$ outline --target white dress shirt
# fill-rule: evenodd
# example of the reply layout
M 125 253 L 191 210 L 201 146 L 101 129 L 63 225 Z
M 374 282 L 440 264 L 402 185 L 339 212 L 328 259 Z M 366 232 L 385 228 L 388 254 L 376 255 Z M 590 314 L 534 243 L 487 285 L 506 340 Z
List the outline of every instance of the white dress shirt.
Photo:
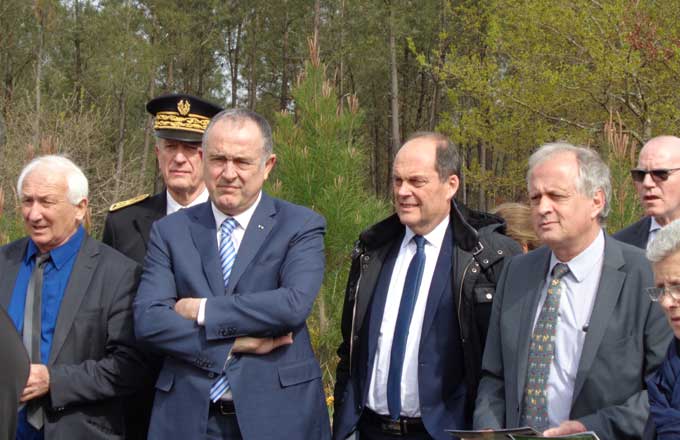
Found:
M 653 241 L 656 235 L 656 234 L 662 227 L 655 219 L 654 217 L 651 217 L 649 232 L 648 236 L 647 245 Z
M 191 202 L 186 206 L 181 204 L 174 199 L 171 194 L 167 189 L 166 192 L 166 201 L 167 199 L 166 208 L 166 215 L 169 215 L 183 208 L 187 208 L 193 206 L 206 202 L 209 198 L 209 194 L 208 190 L 204 186 L 204 190 Z
M 570 271 L 561 279 L 564 285 L 561 296 L 556 329 L 555 356 L 551 366 L 547 386 L 549 423 L 551 427 L 557 426 L 562 422 L 569 419 L 576 375 L 602 271 L 604 251 L 604 234 L 601 230 L 597 237 L 585 250 L 568 262 L 562 262 L 569 266 Z M 561 262 L 553 253 L 534 320 L 534 327 L 546 297 L 552 271 L 555 265 Z
M 416 251 L 416 243 L 412 240 L 414 233 L 407 227 L 401 244 L 391 277 L 380 329 L 373 368 L 370 378 L 369 390 L 366 405 L 377 413 L 387 415 L 389 413 L 386 394 L 393 336 L 408 267 Z M 420 411 L 418 381 L 418 359 L 421 333 L 430 286 L 442 244 L 449 222 L 449 217 L 447 216 L 435 229 L 425 236 L 425 262 L 422 279 L 414 309 L 407 339 L 401 381 L 401 415 L 409 417 L 420 417 Z

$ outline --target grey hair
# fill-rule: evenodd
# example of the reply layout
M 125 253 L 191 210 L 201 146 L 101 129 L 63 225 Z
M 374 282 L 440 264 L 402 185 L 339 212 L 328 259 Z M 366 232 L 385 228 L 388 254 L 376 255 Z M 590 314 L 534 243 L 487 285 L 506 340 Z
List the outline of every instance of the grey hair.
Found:
M 599 154 L 594 150 L 564 142 L 557 142 L 543 145 L 530 156 L 528 163 L 529 167 L 527 173 L 527 185 L 529 186 L 533 169 L 538 165 L 555 155 L 563 153 L 571 153 L 575 155 L 578 166 L 578 176 L 575 183 L 576 190 L 587 197 L 593 197 L 599 189 L 603 191 L 605 204 L 598 216 L 598 220 L 600 225 L 604 226 L 611 207 L 611 193 L 612 193 L 609 167 L 601 158 Z
M 680 250 L 680 220 L 675 220 L 656 232 L 654 239 L 647 245 L 646 256 L 651 262 L 655 263 L 665 259 L 674 253 Z
M 263 141 L 263 156 L 266 158 L 273 153 L 273 149 L 272 130 L 270 125 L 264 117 L 253 111 L 240 108 L 225 109 L 213 116 L 204 133 L 202 139 L 202 149 L 206 151 L 209 134 L 214 125 L 218 122 L 224 119 L 234 122 L 241 122 L 249 120 L 255 123 L 259 128 Z
M 67 186 L 67 199 L 71 204 L 76 205 L 88 197 L 89 187 L 88 181 L 82 170 L 73 162 L 65 156 L 57 155 L 45 155 L 36 157 L 23 168 L 17 180 L 17 188 L 18 194 L 21 194 L 23 185 L 25 179 L 30 173 L 39 169 L 47 169 L 50 173 L 62 175 L 66 178 Z
M 429 139 L 435 142 L 436 150 L 435 167 L 441 182 L 445 181 L 449 176 L 454 175 L 460 177 L 460 170 L 461 162 L 459 153 L 457 147 L 449 138 L 442 134 L 430 131 L 420 131 L 414 133 L 409 136 L 402 146 L 413 140 L 421 138 Z

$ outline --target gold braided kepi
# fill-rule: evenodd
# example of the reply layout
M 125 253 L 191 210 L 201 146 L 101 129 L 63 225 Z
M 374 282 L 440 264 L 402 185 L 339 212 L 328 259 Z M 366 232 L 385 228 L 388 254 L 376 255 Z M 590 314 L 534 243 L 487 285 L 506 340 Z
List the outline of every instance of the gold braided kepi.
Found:
M 222 108 L 198 97 L 186 94 L 170 94 L 157 97 L 149 101 L 146 106 L 147 111 L 155 116 L 154 130 L 157 137 L 188 142 L 200 142 L 203 134 L 213 116 L 222 110 Z

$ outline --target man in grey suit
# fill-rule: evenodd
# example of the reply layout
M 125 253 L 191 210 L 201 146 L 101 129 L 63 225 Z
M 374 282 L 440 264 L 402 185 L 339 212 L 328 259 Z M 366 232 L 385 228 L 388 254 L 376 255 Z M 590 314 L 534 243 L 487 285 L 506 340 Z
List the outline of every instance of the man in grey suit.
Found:
M 22 408 L 20 412 L 16 439 L 105 439 L 124 438 L 123 413 L 120 397 L 134 391 L 145 372 L 135 349 L 131 305 L 141 270 L 136 263 L 109 247 L 89 237 L 82 226 L 88 203 L 88 183 L 81 170 L 69 160 L 60 156 L 41 156 L 29 163 L 20 174 L 17 187 L 24 223 L 28 236 L 0 248 L 0 305 L 6 309 L 23 340 L 31 359 L 29 376 L 21 395 Z
M 680 218 L 680 167 L 680 138 L 673 136 L 659 136 L 649 140 L 640 151 L 637 167 L 630 171 L 644 211 L 645 217 L 613 235 L 618 240 L 645 249 L 648 243 L 652 240 L 659 229 L 673 221 Z
M 527 254 L 514 257 L 506 266 L 500 278 L 493 306 L 474 418 L 475 428 L 508 428 L 529 425 L 543 431 L 546 436 L 564 435 L 590 430 L 595 431 L 601 439 L 619 440 L 640 438 L 648 412 L 647 396 L 644 379 L 663 359 L 670 337 L 661 309 L 642 293 L 643 288 L 654 285 L 651 269 L 641 250 L 608 237 L 602 229 L 608 213 L 611 189 L 608 169 L 595 151 L 561 143 L 544 145 L 530 157 L 527 179 L 534 227 L 544 246 Z

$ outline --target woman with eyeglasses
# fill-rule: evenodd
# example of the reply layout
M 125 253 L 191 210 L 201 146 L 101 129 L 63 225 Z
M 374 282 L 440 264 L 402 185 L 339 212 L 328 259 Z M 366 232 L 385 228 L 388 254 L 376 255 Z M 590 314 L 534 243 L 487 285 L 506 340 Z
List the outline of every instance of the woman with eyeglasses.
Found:
M 655 373 L 651 374 L 647 379 L 648 393 L 650 404 L 650 415 L 642 440 L 661 440 L 680 439 L 680 220 L 676 220 L 657 232 L 656 236 L 647 249 L 647 257 L 652 262 L 655 278 L 655 286 L 645 289 L 652 301 L 658 302 L 664 310 L 669 323 L 675 336 L 669 347 L 666 358 Z

